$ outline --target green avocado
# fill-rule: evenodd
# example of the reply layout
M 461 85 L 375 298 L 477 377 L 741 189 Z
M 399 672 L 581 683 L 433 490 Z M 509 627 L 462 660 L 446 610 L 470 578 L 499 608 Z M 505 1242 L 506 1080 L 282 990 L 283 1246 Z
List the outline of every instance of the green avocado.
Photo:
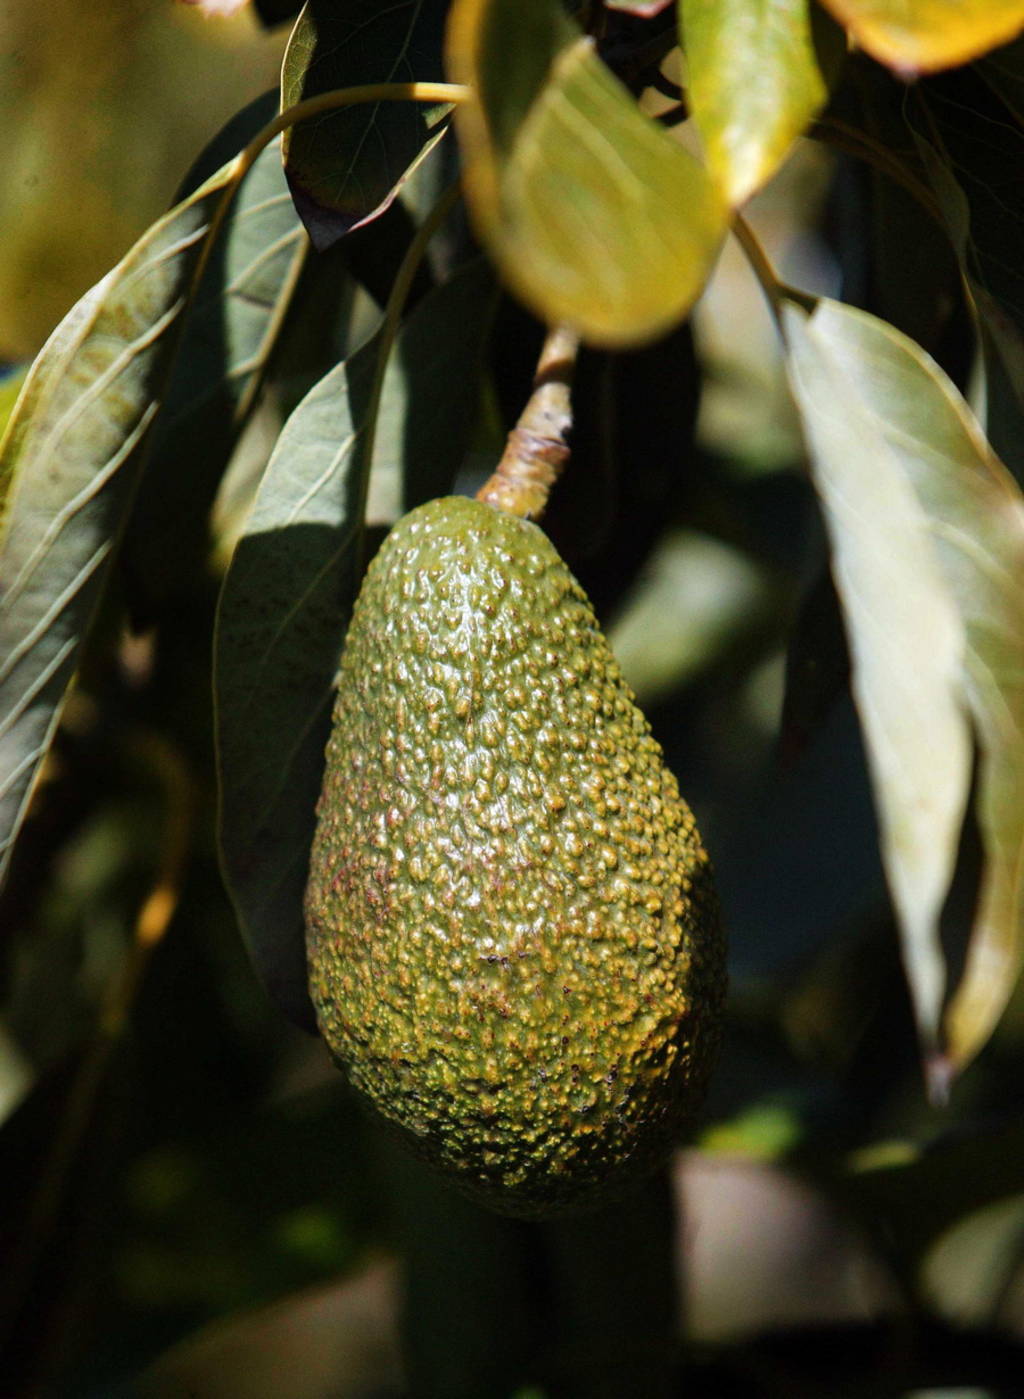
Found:
M 724 991 L 724 945 L 708 859 L 693 821 L 580 586 L 538 526 L 468 498 L 451 497 L 415 509 L 394 527 L 367 572 L 345 641 L 306 898 L 311 991 L 323 1037 L 357 1090 L 427 1158 L 470 1192 L 502 1212 L 529 1217 L 586 1210 L 655 1168 L 701 1101 L 717 1049 Z

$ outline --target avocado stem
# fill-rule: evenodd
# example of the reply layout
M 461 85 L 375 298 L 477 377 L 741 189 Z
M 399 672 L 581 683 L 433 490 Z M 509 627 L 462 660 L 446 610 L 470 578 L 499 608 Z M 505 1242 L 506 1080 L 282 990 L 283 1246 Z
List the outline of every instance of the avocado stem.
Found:
M 505 449 L 494 473 L 477 493 L 477 500 L 519 517 L 536 520 L 544 513 L 551 489 L 567 463 L 570 453 L 568 438 L 572 428 L 571 388 L 579 344 L 579 335 L 564 326 L 556 326 L 547 334 L 536 368 L 531 395 L 513 430 L 509 433 Z

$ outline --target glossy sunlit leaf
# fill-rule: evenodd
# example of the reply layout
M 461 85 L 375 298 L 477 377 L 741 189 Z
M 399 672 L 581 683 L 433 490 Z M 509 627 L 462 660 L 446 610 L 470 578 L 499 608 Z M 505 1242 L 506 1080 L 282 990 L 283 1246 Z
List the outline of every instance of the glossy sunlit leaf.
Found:
M 703 166 L 639 110 L 628 92 L 600 61 L 593 47 L 550 0 L 455 0 L 449 34 L 449 60 L 453 77 L 474 87 L 474 99 L 460 105 L 456 113 L 466 165 L 467 196 L 476 226 L 509 286 L 548 322 L 568 322 L 593 343 L 620 345 L 648 340 L 682 318 L 702 290 L 719 248 L 727 218 L 726 205 Z
M 846 309 L 822 302 L 810 317 L 798 306 L 786 305 L 782 314 L 790 377 L 809 447 L 814 481 L 824 510 L 831 543 L 833 575 L 845 614 L 852 662 L 852 687 L 862 722 L 879 817 L 883 859 L 903 935 L 904 954 L 923 1043 L 931 1055 L 936 1052 L 945 977 L 938 922 L 952 874 L 970 781 L 971 740 L 960 687 L 966 638 L 963 623 L 940 570 L 925 511 L 908 477 L 897 435 L 905 417 L 916 410 L 897 396 L 883 406 L 866 400 L 843 355 L 826 332 Z
M 14 474 L 0 547 L 0 876 L 4 870 L 36 777 L 57 726 L 64 696 L 130 505 L 141 459 L 139 446 L 155 416 L 183 313 L 205 250 L 212 222 L 234 174 L 227 168 L 150 228 L 117 266 L 72 309 L 44 347 L 31 370 L 0 449 L 0 478 L 9 468 Z
M 848 30 L 859 45 L 878 60 L 904 74 L 934 71 L 963 64 L 1014 38 L 1024 27 L 1024 0 L 822 0 L 825 5 Z
M 707 154 L 708 165 L 733 205 L 740 205 L 775 172 L 796 140 L 827 100 L 827 86 L 813 37 L 809 0 L 679 0 L 688 75 L 687 98 Z
M 418 102 L 391 102 L 359 105 L 298 124 L 284 135 L 285 168 L 298 210 L 316 247 L 322 250 L 383 211 L 394 198 L 400 186 L 442 133 L 446 107 L 429 108 Z M 282 69 L 281 98 L 283 108 L 326 91 L 372 82 L 433 81 L 442 79 L 442 39 L 448 0 L 398 0 L 383 6 L 376 0 L 306 0 L 290 37 Z
M 312 1024 L 306 986 L 302 904 L 337 663 L 362 569 L 363 510 L 371 470 L 367 430 L 381 346 L 379 333 L 314 387 L 286 422 L 262 481 L 253 510 L 225 577 L 218 616 L 215 661 L 221 848 L 225 877 L 257 969 L 280 1006 L 298 1023 Z M 449 484 L 472 427 L 480 349 L 492 298 L 487 269 L 477 262 L 421 302 L 396 339 L 384 377 L 372 467 L 387 478 L 383 493 L 393 513 Z
M 974 417 L 951 382 L 915 344 L 878 319 L 834 303 L 822 303 L 803 329 L 838 375 L 846 396 L 860 404 L 863 418 L 882 439 L 886 455 L 910 485 L 924 514 L 946 595 L 958 612 L 965 640 L 958 687 L 971 719 L 978 752 L 976 811 L 984 857 L 978 904 L 963 971 L 944 1018 L 946 1047 L 952 1068 L 961 1068 L 984 1045 L 1008 999 L 1024 961 L 1024 635 L 1024 496 L 986 441 Z M 940 746 L 932 752 L 932 773 L 940 780 L 950 767 L 949 753 Z M 885 629 L 893 631 L 887 611 Z
M 132 578 L 135 608 L 183 587 L 191 587 L 201 575 L 207 547 L 209 510 L 229 457 L 255 400 L 308 251 L 308 239 L 293 206 L 281 166 L 280 141 L 275 141 L 261 154 L 241 184 L 206 268 L 182 332 L 182 339 L 159 418 L 148 443 L 145 470 L 125 536 L 125 559 Z M 248 136 L 254 135 L 268 115 L 257 109 Z

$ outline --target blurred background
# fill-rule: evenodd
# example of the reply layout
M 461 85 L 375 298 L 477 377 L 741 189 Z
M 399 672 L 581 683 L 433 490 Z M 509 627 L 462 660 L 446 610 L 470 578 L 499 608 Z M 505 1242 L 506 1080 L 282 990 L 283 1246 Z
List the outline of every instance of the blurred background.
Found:
M 579 1315 L 560 1329 L 544 1319 L 566 1233 L 525 1229 L 477 1212 L 409 1163 L 365 1120 L 319 1043 L 286 1023 L 254 979 L 216 868 L 210 702 L 213 575 L 197 578 L 158 631 L 125 629 L 115 603 L 80 678 L 0 908 L 1 1342 L 12 1395 L 355 1399 L 419 1392 L 417 1366 L 447 1395 L 643 1394 L 621 1371 L 637 1316 L 620 1298 L 575 1294 Z M 816 644 L 837 632 L 820 524 L 802 474 L 802 449 L 766 314 L 747 270 L 730 247 L 689 329 L 656 350 L 663 416 L 625 420 L 639 496 L 618 504 L 656 522 L 630 560 L 600 545 L 568 478 L 550 527 L 605 617 L 614 647 L 694 810 L 717 867 L 731 943 L 731 993 L 725 1049 L 702 1129 L 673 1158 L 662 1263 L 680 1281 L 672 1321 L 688 1343 L 676 1371 L 689 1396 L 1024 1394 L 1024 1002 L 1018 993 L 993 1041 L 940 1108 L 927 1103 L 876 841 L 868 785 L 841 647 Z M 167 205 L 198 152 L 236 109 L 276 84 L 286 29 L 264 29 L 250 9 L 217 22 L 166 0 L 108 0 L 100 6 L 6 0 L 0 15 L 0 113 L 8 147 L 0 190 L 0 359 L 12 370 L 31 357 L 69 306 Z M 808 143 L 754 206 L 751 218 L 785 278 L 811 291 L 838 292 L 837 208 L 845 174 Z M 614 373 L 619 406 L 657 377 L 643 355 L 581 365 L 581 376 Z M 508 305 L 498 327 L 527 363 L 536 329 Z M 621 1217 L 645 1216 L 655 1185 Z M 804 680 L 785 704 L 787 672 Z M 523 1354 L 548 1357 L 523 1374 Z

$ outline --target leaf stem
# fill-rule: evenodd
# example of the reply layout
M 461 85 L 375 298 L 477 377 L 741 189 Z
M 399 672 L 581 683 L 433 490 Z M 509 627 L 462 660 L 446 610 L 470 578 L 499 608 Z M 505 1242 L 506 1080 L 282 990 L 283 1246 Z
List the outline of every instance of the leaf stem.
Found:
M 494 473 L 477 493 L 477 499 L 518 517 L 536 520 L 543 514 L 552 487 L 564 468 L 570 454 L 567 440 L 572 428 L 571 388 L 579 345 L 579 335 L 564 326 L 556 326 L 547 334 L 536 368 L 531 395 L 513 430 L 509 433 L 505 449 Z
M 776 321 L 780 320 L 783 303 L 789 301 L 797 303 L 810 312 L 814 310 L 816 303 L 815 297 L 783 282 L 776 276 L 762 244 L 747 221 L 737 213 L 733 218 L 732 231 L 743 251 L 760 285 Z

